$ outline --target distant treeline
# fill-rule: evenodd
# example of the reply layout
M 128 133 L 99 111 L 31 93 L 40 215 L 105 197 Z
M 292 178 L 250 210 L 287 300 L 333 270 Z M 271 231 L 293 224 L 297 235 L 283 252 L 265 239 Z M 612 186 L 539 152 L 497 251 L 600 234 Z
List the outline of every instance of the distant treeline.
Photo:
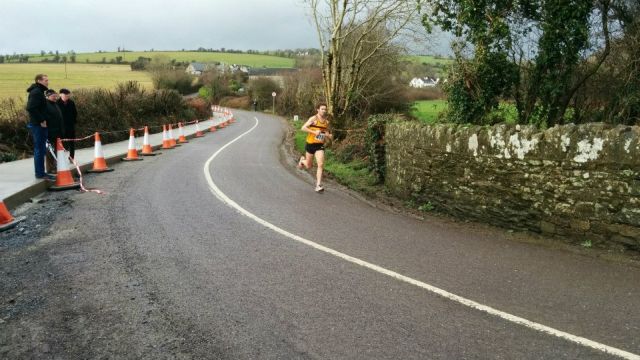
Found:
M 0 55 L 0 63 L 28 63 L 31 58 L 31 62 L 56 63 L 77 63 L 77 53 L 72 50 L 66 53 L 61 53 L 59 50 L 51 51 L 40 50 L 40 54 L 14 54 Z M 316 56 L 320 54 L 320 50 L 312 48 L 273 50 L 240 50 L 223 48 L 217 49 L 200 47 L 196 49 L 182 49 L 176 51 L 183 52 L 202 52 L 219 53 L 242 54 L 265 55 L 288 58 L 294 58 L 304 56 Z M 84 63 L 95 63 L 130 64 L 131 62 L 124 59 L 124 56 L 117 56 L 109 59 L 105 57 L 96 61 L 85 59 Z M 133 50 L 126 50 L 123 48 L 118 48 L 116 52 L 120 53 L 133 52 Z M 94 53 L 110 53 L 107 51 L 99 50 Z M 166 52 L 152 49 L 148 52 Z M 168 52 L 177 52 L 175 51 L 165 51 Z M 34 58 L 41 58 L 39 60 Z

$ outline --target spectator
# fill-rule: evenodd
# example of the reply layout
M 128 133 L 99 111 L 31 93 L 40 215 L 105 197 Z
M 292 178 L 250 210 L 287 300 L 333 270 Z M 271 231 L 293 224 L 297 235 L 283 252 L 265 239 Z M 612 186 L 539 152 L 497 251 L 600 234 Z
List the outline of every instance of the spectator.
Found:
M 57 104 L 58 96 L 55 90 L 51 89 L 45 90 L 45 96 L 47 100 L 46 115 L 48 120 L 47 124 L 48 130 L 48 139 L 54 150 L 56 149 L 56 144 L 57 138 L 61 138 L 63 135 L 64 123 L 62 114 Z M 56 172 L 56 162 L 55 162 L 52 154 L 48 152 L 47 155 L 47 168 L 50 173 Z
M 71 98 L 71 94 L 70 90 L 64 88 L 59 91 L 60 98 L 58 99 L 57 104 L 62 114 L 63 122 L 64 124 L 62 137 L 69 139 L 74 139 L 76 136 L 75 131 L 75 127 L 77 116 L 77 109 L 75 103 Z M 75 141 L 70 141 L 65 144 L 66 149 L 70 152 L 71 159 L 75 157 Z
M 49 80 L 47 74 L 36 74 L 35 81 L 27 90 L 28 94 L 28 99 L 26 109 L 29 115 L 29 120 L 28 127 L 33 138 L 34 148 L 34 159 L 35 177 L 39 179 L 55 180 L 54 177 L 45 173 L 44 161 L 46 150 L 46 142 L 48 134 L 46 111 L 47 107 L 47 101 L 44 94 L 48 89 Z

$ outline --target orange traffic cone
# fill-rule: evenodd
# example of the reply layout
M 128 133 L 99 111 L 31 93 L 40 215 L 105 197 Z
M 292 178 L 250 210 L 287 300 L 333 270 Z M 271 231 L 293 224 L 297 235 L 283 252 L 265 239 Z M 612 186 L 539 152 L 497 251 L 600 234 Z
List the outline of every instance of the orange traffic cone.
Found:
M 11 215 L 7 208 L 2 200 L 0 200 L 0 232 L 14 227 L 16 224 L 25 219 L 25 217 L 15 218 Z
M 215 132 L 217 129 L 217 127 L 215 123 L 211 125 L 209 129 L 210 132 Z M 214 119 L 213 121 L 215 121 Z
M 181 143 L 188 143 L 188 142 L 184 134 L 184 131 L 183 126 L 181 122 L 178 123 L 179 127 L 179 137 L 178 142 Z
M 195 137 L 203 137 L 204 135 L 204 133 L 200 130 L 198 121 L 197 119 L 195 123 L 196 129 Z
M 173 147 L 169 139 L 167 132 L 166 125 L 163 125 L 163 136 L 162 149 L 173 149 Z
M 70 166 L 67 156 L 66 152 L 63 146 L 60 137 L 56 139 L 57 176 L 55 184 L 48 189 L 52 190 L 64 190 L 78 188 L 80 187 L 80 183 L 75 181 L 71 173 Z
M 168 135 L 170 143 L 172 147 L 180 146 L 182 145 L 177 144 L 177 143 L 173 135 L 172 128 L 172 124 L 169 124 L 168 127 Z
M 154 156 L 158 154 L 153 153 L 153 150 L 149 142 L 149 135 L 148 128 L 146 125 L 144 128 L 143 147 L 141 153 L 141 155 L 146 156 Z
M 142 158 L 138 157 L 138 152 L 136 148 L 135 141 L 135 129 L 131 128 L 130 130 L 130 134 L 128 146 L 128 150 L 127 157 L 121 159 L 121 160 L 126 161 L 139 161 L 143 160 Z
M 104 157 L 100 136 L 97 131 L 95 134 L 95 142 L 94 159 L 93 168 L 86 171 L 92 173 L 99 173 L 113 171 L 114 169 L 108 167 Z

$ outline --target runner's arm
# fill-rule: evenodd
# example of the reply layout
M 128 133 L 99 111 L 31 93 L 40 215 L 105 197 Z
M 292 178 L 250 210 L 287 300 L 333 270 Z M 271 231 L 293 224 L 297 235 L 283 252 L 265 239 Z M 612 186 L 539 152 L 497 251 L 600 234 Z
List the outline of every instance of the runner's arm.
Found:
M 316 135 L 320 134 L 320 130 L 313 130 L 308 127 L 313 123 L 314 119 L 313 117 L 309 119 L 301 128 L 302 131 Z

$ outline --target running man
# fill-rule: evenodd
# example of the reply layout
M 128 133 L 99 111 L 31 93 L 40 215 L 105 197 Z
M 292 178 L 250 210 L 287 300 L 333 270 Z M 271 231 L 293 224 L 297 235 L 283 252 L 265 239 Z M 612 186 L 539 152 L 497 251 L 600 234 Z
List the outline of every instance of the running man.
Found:
M 313 157 L 315 156 L 317 165 L 316 178 L 316 183 L 315 192 L 322 192 L 324 189 L 322 185 L 322 179 L 324 163 L 324 146 L 326 138 L 333 139 L 332 135 L 329 131 L 329 122 L 327 114 L 327 104 L 321 103 L 316 106 L 317 114 L 309 118 L 307 122 L 302 126 L 301 130 L 307 133 L 305 149 L 306 154 L 299 159 L 297 166 L 300 170 L 303 166 L 307 169 L 311 168 L 313 164 Z

